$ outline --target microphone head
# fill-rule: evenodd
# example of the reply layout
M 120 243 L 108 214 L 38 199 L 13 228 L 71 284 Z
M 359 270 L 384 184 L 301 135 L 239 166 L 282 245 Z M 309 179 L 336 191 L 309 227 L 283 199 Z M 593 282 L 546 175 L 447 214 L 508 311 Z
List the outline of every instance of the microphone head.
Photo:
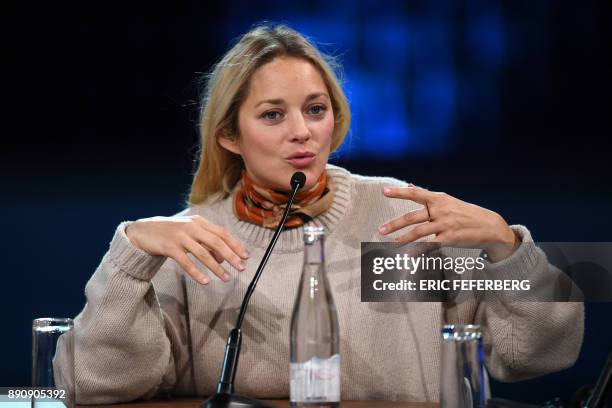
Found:
M 306 175 L 302 172 L 298 171 L 293 174 L 291 178 L 291 186 L 293 190 L 297 184 L 297 188 L 301 188 L 305 185 L 306 179 Z

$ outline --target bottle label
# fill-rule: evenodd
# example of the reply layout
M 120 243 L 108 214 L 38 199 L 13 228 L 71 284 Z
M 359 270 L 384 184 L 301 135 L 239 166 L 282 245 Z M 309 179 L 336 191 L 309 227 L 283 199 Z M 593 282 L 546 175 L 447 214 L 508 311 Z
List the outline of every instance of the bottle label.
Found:
M 290 398 L 291 402 L 340 402 L 340 356 L 337 354 L 327 359 L 315 357 L 308 361 L 303 363 L 290 363 Z

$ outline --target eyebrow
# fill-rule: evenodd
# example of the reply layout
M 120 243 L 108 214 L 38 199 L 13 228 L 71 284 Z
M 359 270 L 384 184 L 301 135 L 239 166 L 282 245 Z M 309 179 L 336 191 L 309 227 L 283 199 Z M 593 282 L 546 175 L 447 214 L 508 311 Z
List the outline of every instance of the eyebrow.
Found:
M 274 105 L 280 105 L 284 103 L 284 99 L 267 99 L 259 102 L 255 105 L 255 108 L 262 104 L 267 103 Z M 320 93 L 314 93 L 307 96 L 306 101 L 307 102 L 322 96 L 327 98 L 328 100 L 329 98 L 328 94 L 323 92 L 318 92 Z

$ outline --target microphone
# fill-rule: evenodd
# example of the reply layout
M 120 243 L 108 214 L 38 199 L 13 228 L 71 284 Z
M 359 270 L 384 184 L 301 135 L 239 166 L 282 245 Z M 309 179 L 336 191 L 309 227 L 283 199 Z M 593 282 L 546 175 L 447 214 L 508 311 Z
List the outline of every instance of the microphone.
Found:
M 305 185 L 306 179 L 306 177 L 303 172 L 295 172 L 292 176 L 290 183 L 292 190 L 296 188 L 297 184 L 297 188 L 301 188 Z
M 280 222 L 277 228 L 253 278 L 249 285 L 246 293 L 241 305 L 235 327 L 231 330 L 227 340 L 224 358 L 219 381 L 216 388 L 216 392 L 202 404 L 202 408 L 276 408 L 275 406 L 250 398 L 234 394 L 234 383 L 241 346 L 242 337 L 241 328 L 249 301 L 254 291 L 259 279 L 284 226 L 297 191 L 305 185 L 306 177 L 303 172 L 295 172 L 291 178 L 291 193 Z

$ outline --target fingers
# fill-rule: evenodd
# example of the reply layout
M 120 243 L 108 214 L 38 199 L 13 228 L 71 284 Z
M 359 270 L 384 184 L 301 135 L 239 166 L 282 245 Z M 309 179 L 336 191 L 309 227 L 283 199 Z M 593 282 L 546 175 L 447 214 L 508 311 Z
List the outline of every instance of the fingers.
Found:
M 435 234 L 443 230 L 443 225 L 439 222 L 428 222 L 417 226 L 411 230 L 406 234 L 399 237 L 395 239 L 395 242 L 401 245 L 405 244 L 430 235 Z
M 222 260 L 216 264 L 219 265 L 223 260 L 227 260 L 236 270 L 243 271 L 246 267 L 244 261 L 227 243 L 227 241 L 220 236 L 201 229 L 196 232 L 194 237 L 195 241 L 205 246 L 209 250 L 217 254 L 218 258 L 215 257 L 216 261 Z M 204 249 L 200 244 L 200 249 Z M 207 250 L 206 252 L 213 258 Z
M 218 263 L 210 252 L 210 251 L 204 248 L 197 242 L 193 240 L 185 243 L 185 248 L 192 254 L 204 265 L 212 272 L 222 280 L 227 283 L 231 278 L 228 272 Z
M 203 274 L 191 261 L 188 257 L 186 253 L 177 248 L 174 252 L 170 255 L 185 272 L 198 282 L 204 285 L 208 284 L 211 280 Z
M 237 240 L 224 228 L 216 224 L 211 223 L 204 219 L 205 218 L 200 218 L 200 222 L 204 230 L 209 231 L 223 240 L 224 242 L 235 254 L 244 259 L 246 259 L 249 257 L 249 253 L 245 247 Z
M 239 271 L 243 271 L 246 267 L 244 260 L 249 257 L 248 250 L 239 242 L 224 228 L 212 223 L 200 216 L 192 216 L 190 225 L 179 235 L 178 251 L 172 256 L 183 269 L 198 282 L 205 284 L 209 283 L 210 279 L 204 276 L 189 258 L 186 253 L 190 253 L 219 278 L 225 282 L 231 281 L 231 276 L 221 264 L 226 261 Z
M 437 196 L 437 193 L 429 191 L 425 189 L 415 186 L 408 186 L 406 187 L 385 187 L 383 191 L 384 195 L 388 197 L 393 198 L 407 199 L 426 205 L 427 203 L 435 200 Z
M 211 253 L 217 262 L 221 264 L 222 263 L 224 262 L 224 258 L 219 254 L 215 251 L 211 251 Z
M 384 235 L 394 232 L 402 228 L 413 224 L 422 223 L 429 220 L 429 213 L 426 207 L 422 209 L 411 211 L 382 225 L 379 229 L 380 233 Z

